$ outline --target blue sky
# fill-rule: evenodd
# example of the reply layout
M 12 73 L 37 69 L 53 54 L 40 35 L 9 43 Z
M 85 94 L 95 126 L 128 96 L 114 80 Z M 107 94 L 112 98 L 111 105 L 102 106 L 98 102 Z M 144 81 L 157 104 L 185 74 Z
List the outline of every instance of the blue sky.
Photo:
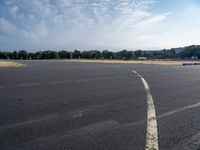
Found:
M 104 50 L 103 49 L 115 50 L 130 49 L 128 50 L 143 49 L 159 49 L 185 46 L 195 44 L 200 44 L 200 0 L 0 0 L 0 50 L 17 50 L 24 49 L 32 51 L 52 49 L 57 50 L 65 49 L 66 50 L 72 50 L 77 49 L 81 50 L 92 49 Z

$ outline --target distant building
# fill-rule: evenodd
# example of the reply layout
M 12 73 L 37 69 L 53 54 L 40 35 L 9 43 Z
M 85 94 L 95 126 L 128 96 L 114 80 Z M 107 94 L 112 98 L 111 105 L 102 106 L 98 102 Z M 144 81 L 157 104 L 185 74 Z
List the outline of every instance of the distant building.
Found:
M 147 60 L 147 57 L 138 57 L 138 60 Z

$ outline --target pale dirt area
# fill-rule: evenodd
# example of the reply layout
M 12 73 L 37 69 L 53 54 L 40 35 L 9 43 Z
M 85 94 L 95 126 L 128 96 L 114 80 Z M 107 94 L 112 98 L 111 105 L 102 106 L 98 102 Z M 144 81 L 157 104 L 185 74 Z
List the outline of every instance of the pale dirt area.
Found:
M 14 67 L 23 67 L 26 65 L 22 64 L 16 62 L 10 61 L 0 60 L 0 68 Z
M 145 64 L 150 65 L 148 64 L 157 65 L 183 65 L 183 63 L 195 63 L 191 61 L 165 61 L 159 60 L 161 61 L 157 60 L 148 60 L 144 61 L 136 60 L 126 60 L 128 61 L 120 60 L 91 60 L 87 59 L 89 60 L 85 59 L 73 59 L 71 60 L 67 60 L 65 61 L 74 62 L 84 62 L 99 63 L 103 63 L 118 64 Z M 197 62 L 196 60 L 195 62 Z

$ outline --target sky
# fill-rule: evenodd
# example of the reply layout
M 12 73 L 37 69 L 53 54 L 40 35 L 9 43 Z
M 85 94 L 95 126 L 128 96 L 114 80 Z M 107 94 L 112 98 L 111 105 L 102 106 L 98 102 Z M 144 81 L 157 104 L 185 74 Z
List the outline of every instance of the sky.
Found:
M 191 45 L 200 45 L 200 0 L 0 0 L 0 50 L 19 50 L 23 49 L 31 51 L 44 50 L 50 49 L 57 50 L 72 50 L 76 49 L 81 50 L 93 50 L 95 49 L 102 50 L 106 49 L 116 51 L 124 49 L 133 50 L 141 49 L 144 50 L 157 50 L 167 48 L 179 47 Z

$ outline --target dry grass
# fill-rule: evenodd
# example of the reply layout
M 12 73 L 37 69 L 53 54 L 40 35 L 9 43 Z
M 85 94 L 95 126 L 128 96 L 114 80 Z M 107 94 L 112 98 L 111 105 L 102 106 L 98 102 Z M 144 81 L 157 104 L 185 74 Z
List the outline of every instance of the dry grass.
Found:
M 11 61 L 8 61 L 0 60 L 0 68 L 14 67 L 24 67 L 25 65 Z
M 142 64 L 151 65 L 149 64 L 158 65 L 182 65 L 184 63 L 192 63 L 188 61 L 163 61 L 153 60 L 141 61 L 137 60 L 139 61 L 135 60 L 126 61 L 120 60 L 95 60 L 79 59 L 74 59 L 72 60 L 67 60 L 65 61 L 76 62 L 84 62 L 99 63 L 103 63 L 118 64 Z

